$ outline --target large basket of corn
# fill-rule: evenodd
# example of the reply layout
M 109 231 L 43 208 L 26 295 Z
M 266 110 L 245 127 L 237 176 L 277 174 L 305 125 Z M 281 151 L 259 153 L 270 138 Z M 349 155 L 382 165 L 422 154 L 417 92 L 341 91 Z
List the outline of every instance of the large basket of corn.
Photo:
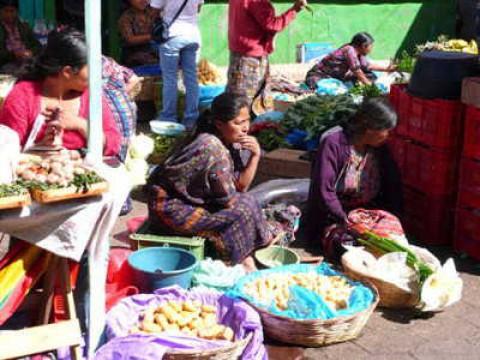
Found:
M 245 299 L 257 310 L 261 317 L 265 335 L 273 339 L 286 343 L 310 347 L 317 347 L 354 339 L 358 337 L 378 303 L 378 293 L 374 286 L 368 283 L 354 282 L 343 275 L 331 269 L 325 262 L 319 266 L 300 264 L 283 266 L 250 274 L 240 280 L 233 292 L 235 296 L 239 296 Z M 269 298 L 271 290 L 273 288 L 273 295 Z M 329 291 L 329 286 L 334 286 Z

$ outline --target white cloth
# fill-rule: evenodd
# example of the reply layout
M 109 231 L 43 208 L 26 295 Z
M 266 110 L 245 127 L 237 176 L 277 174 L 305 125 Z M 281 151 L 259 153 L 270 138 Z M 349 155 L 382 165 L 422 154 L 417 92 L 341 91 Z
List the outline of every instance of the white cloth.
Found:
M 199 8 L 204 2 L 204 0 L 188 0 L 184 8 L 174 23 L 170 26 L 169 31 L 170 36 L 175 37 L 179 36 L 196 39 L 194 40 L 200 44 L 200 32 L 198 24 L 198 16 Z M 161 9 L 163 19 L 169 24 L 183 3 L 183 0 L 151 0 L 150 4 L 152 8 Z
M 95 170 L 109 182 L 109 191 L 100 197 L 74 200 L 47 205 L 33 204 L 20 210 L 9 210 L 0 212 L 0 231 L 22 239 L 31 244 L 35 245 L 59 256 L 79 261 L 86 248 L 88 252 L 89 274 L 89 326 L 89 354 L 93 354 L 104 328 L 105 318 L 105 285 L 108 261 L 109 236 L 125 200 L 131 188 L 126 171 L 122 168 L 111 168 L 103 164 Z
M 8 184 L 12 182 L 14 178 L 14 172 L 17 166 L 20 155 L 20 143 L 18 135 L 15 131 L 8 127 L 0 124 L 0 184 Z

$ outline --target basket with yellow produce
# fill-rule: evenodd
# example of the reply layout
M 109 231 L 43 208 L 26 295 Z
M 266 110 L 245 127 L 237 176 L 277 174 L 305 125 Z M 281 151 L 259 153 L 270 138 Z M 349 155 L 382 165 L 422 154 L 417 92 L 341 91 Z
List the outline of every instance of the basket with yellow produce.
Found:
M 225 83 L 225 77 L 221 73 L 217 66 L 205 59 L 201 59 L 197 66 L 197 71 L 198 81 L 200 85 L 219 85 Z
M 264 332 L 273 339 L 292 344 L 313 347 L 350 340 L 358 336 L 378 303 L 378 295 L 376 289 L 370 284 L 352 281 L 344 275 L 334 270 L 328 264 L 324 263 L 319 266 L 303 264 L 288 265 L 267 270 L 258 271 L 247 275 L 241 279 L 233 290 L 228 293 L 232 297 L 242 298 L 251 304 L 260 314 L 264 328 Z
M 434 50 L 452 52 L 462 52 L 477 55 L 478 53 L 478 46 L 475 40 L 468 41 L 461 39 L 449 39 L 444 35 L 440 35 L 436 41 L 429 41 L 421 45 L 417 45 L 417 52 L 429 51 Z
M 211 289 L 199 288 L 187 291 L 177 286 L 156 290 L 155 294 L 142 294 L 123 299 L 107 314 L 106 333 L 109 341 L 97 354 L 96 359 L 109 359 L 112 351 L 117 351 L 124 346 L 130 348 L 134 347 L 138 354 L 144 355 L 149 343 L 154 342 L 161 353 L 152 351 L 152 359 L 159 358 L 174 360 L 199 359 L 236 359 L 242 356 L 246 358 L 258 358 L 264 352 L 261 322 L 258 314 L 243 301 L 237 301 Z

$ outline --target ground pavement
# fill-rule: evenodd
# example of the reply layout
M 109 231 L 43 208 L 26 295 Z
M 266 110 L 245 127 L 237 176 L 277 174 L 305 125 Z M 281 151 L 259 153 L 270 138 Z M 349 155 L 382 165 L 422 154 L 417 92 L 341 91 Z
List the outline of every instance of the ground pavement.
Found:
M 372 316 L 358 339 L 344 343 L 332 345 L 320 348 L 303 348 L 279 344 L 267 339 L 266 343 L 271 360 L 305 360 L 328 359 L 351 360 L 379 360 L 383 359 L 394 360 L 476 360 L 480 359 L 480 264 L 467 259 L 456 256 L 455 261 L 464 283 L 464 291 L 462 301 L 443 312 L 430 316 L 420 316 L 408 311 L 390 311 L 377 309 Z M 117 222 L 112 239 L 112 246 L 125 246 L 127 239 L 126 232 L 126 222 L 133 217 L 146 214 L 145 199 L 137 193 L 134 202 L 134 210 L 129 214 L 120 218 Z M 432 251 L 443 261 L 451 255 L 451 249 L 445 248 L 433 248 Z M 292 244 L 301 252 L 305 251 L 302 245 Z

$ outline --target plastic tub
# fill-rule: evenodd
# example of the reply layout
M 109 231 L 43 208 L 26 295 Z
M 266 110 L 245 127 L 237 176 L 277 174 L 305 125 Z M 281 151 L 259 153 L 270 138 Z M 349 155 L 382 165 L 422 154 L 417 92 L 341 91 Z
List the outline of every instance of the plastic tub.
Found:
M 266 248 L 259 250 L 255 252 L 255 258 L 263 267 L 268 268 L 274 268 L 272 267 L 294 264 L 300 263 L 299 255 L 294 251 L 284 247 L 278 246 L 271 246 Z
M 167 121 L 153 120 L 149 122 L 151 130 L 153 133 L 160 135 L 176 136 L 182 134 L 186 130 L 184 125 L 178 123 Z
M 186 289 L 190 288 L 193 271 L 197 264 L 197 258 L 190 252 L 179 248 L 169 247 L 152 247 L 136 251 L 128 257 L 128 262 L 133 271 L 135 285 L 144 292 L 150 292 L 160 288 L 174 285 L 178 285 Z

